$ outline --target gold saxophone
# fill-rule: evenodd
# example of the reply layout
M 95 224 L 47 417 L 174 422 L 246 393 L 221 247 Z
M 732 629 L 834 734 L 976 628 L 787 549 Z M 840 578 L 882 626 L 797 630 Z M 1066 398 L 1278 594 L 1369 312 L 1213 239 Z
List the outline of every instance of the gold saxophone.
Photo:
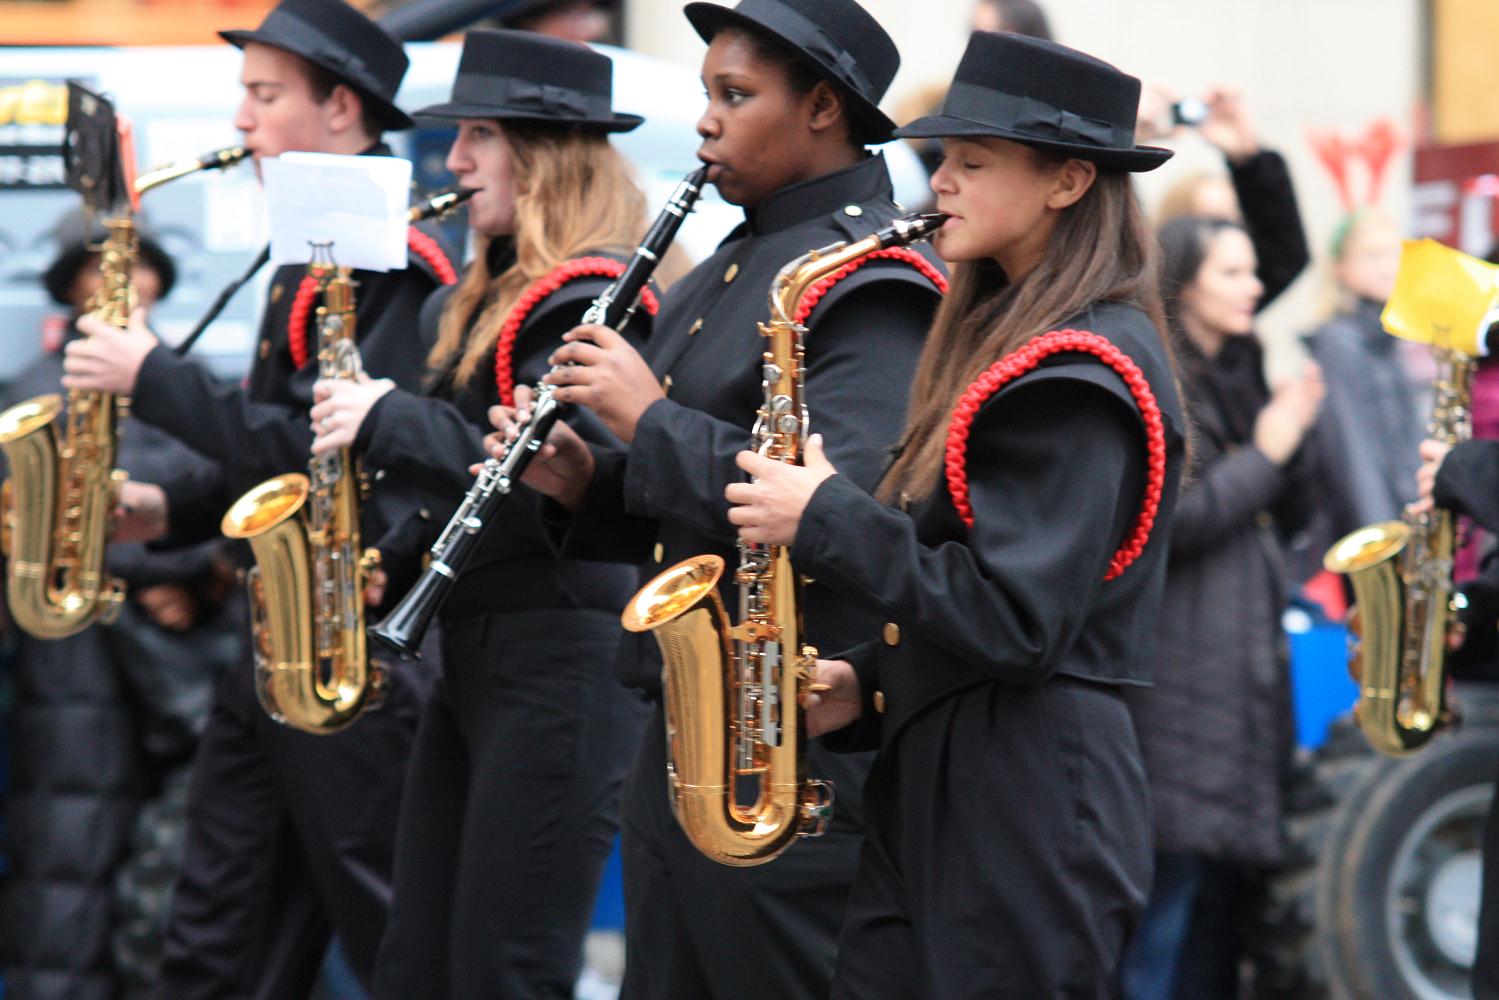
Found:
M 711 553 L 682 561 L 659 574 L 634 596 L 621 617 L 626 630 L 652 631 L 662 651 L 669 781 L 674 811 L 690 842 L 707 857 L 725 865 L 745 867 L 772 861 L 798 837 L 822 834 L 832 814 L 833 786 L 806 776 L 803 695 L 813 686 L 817 649 L 803 643 L 801 581 L 792 568 L 789 547 L 739 544 L 740 566 L 734 578 L 739 590 L 739 624 L 731 626 L 717 590 L 725 560 Z M 798 306 L 814 284 L 867 254 L 924 238 L 941 226 L 944 215 L 909 216 L 862 240 L 812 251 L 781 268 L 770 289 L 770 321 L 758 327 L 770 344 L 763 357 L 764 400 L 753 427 L 753 447 L 760 453 L 781 462 L 800 463 L 808 429 L 803 376 L 805 326 L 796 319 Z M 736 794 L 739 781 L 759 782 L 754 803 L 741 805 Z
M 245 492 L 223 516 L 221 529 L 228 538 L 249 540 L 257 564 L 248 575 L 258 698 L 267 713 L 279 722 L 310 734 L 330 734 L 341 730 L 382 699 L 386 676 L 382 665 L 369 660 L 366 649 L 364 589 L 379 560 L 376 550 L 361 550 L 359 523 L 363 482 L 357 458 L 348 448 L 310 459 L 308 474 L 290 473 L 274 477 Z M 322 304 L 317 309 L 319 379 L 354 379 L 363 370 L 355 341 L 355 294 L 350 269 L 334 266 L 326 244 L 317 245 L 309 273 L 318 281 Z
M 64 401 L 58 393 L 34 397 L 0 413 L 0 445 L 10 466 L 10 477 L 0 494 L 0 546 L 7 555 L 7 597 L 12 616 L 22 629 L 36 638 L 57 639 L 76 634 L 97 621 L 113 621 L 124 595 L 124 583 L 106 573 L 105 558 L 111 519 L 123 473 L 115 469 L 120 422 L 128 413 L 128 399 L 104 392 L 72 390 Z M 127 214 L 106 220 L 107 238 L 101 253 L 102 286 L 89 311 L 113 326 L 125 328 L 136 299 L 129 277 L 139 249 L 135 221 Z M 141 175 L 132 185 L 137 195 L 192 172 L 230 166 L 248 155 L 242 147 L 233 147 Z M 55 421 L 64 413 L 64 426 L 60 432 Z
M 1365 526 L 1340 539 L 1326 554 L 1323 565 L 1330 571 L 1349 575 L 1357 603 L 1348 620 L 1354 643 L 1349 669 L 1360 688 L 1354 716 L 1370 744 L 1379 751 L 1397 757 L 1417 749 L 1454 718 L 1446 700 L 1446 662 L 1449 635 L 1457 628 L 1458 599 L 1452 580 L 1456 520 L 1450 511 L 1436 508 L 1428 513 Z M 1437 349 L 1438 373 L 1430 435 L 1452 446 L 1471 437 L 1470 395 L 1475 359 L 1455 350 Z

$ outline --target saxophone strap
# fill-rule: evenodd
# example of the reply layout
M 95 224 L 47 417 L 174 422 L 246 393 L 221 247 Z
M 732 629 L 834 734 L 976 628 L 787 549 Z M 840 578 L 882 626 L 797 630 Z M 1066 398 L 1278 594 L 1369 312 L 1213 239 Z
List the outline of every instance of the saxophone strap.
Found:
M 1045 358 L 1062 353 L 1083 353 L 1092 355 L 1119 374 L 1134 398 L 1145 427 L 1147 450 L 1147 478 L 1141 508 L 1128 536 L 1111 559 L 1104 581 L 1118 577 L 1143 553 L 1158 512 L 1166 479 L 1166 441 L 1161 411 L 1149 383 L 1134 361 L 1106 338 L 1088 331 L 1058 330 L 1041 335 L 993 364 L 963 393 L 952 415 L 945 452 L 945 477 L 952 501 L 967 528 L 973 528 L 974 516 L 970 500 L 966 466 L 967 445 L 974 417 L 988 400 L 1010 382 L 1036 369 Z
M 293 300 L 288 321 L 288 345 L 294 366 L 299 370 L 310 358 L 308 343 L 309 322 L 317 295 L 318 280 L 311 274 L 304 274 Z M 412 226 L 407 229 L 408 250 L 427 264 L 441 285 L 451 285 L 457 282 L 456 271 L 436 240 Z
M 505 407 L 514 405 L 513 351 L 520 329 L 537 305 L 571 281 L 586 277 L 617 279 L 624 273 L 626 264 L 604 257 L 583 257 L 567 261 L 528 286 L 511 309 L 501 330 L 496 347 L 495 372 L 500 401 Z M 647 313 L 654 317 L 659 309 L 659 299 L 648 286 L 641 293 L 640 301 Z
M 911 265 L 934 285 L 941 295 L 948 292 L 948 281 L 945 275 L 921 254 L 907 247 L 891 247 L 867 254 L 852 261 L 812 285 L 803 296 L 793 318 L 796 323 L 802 324 L 825 296 L 835 286 L 865 264 L 882 259 L 894 260 Z

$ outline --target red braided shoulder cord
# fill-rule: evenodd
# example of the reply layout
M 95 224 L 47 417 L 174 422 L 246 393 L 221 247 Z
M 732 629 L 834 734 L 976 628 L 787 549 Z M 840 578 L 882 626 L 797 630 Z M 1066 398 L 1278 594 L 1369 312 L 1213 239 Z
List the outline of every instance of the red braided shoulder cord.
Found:
M 993 364 L 963 394 L 952 416 L 945 453 L 946 481 L 955 507 L 966 525 L 972 529 L 974 517 L 970 501 L 966 467 L 966 450 L 973 420 L 982 405 L 1007 383 L 1035 369 L 1044 358 L 1058 353 L 1079 352 L 1092 354 L 1122 377 L 1133 396 L 1144 422 L 1147 440 L 1148 473 L 1141 510 L 1129 535 L 1111 560 L 1104 579 L 1113 580 L 1140 556 L 1147 542 L 1161 502 L 1166 472 L 1166 443 L 1161 412 L 1147 380 L 1134 361 L 1103 337 L 1086 331 L 1060 330 L 1046 333 Z
M 288 321 L 288 345 L 294 365 L 299 369 L 309 360 L 308 335 L 309 320 L 317 292 L 317 280 L 312 274 L 306 274 L 302 278 L 294 298 Z M 408 249 L 424 260 L 432 269 L 442 285 L 451 285 L 457 282 L 456 272 L 437 242 L 432 238 L 414 227 L 408 227 L 407 237 Z
M 825 295 L 838 283 L 865 264 L 877 259 L 890 259 L 906 262 L 914 267 L 937 287 L 940 293 L 945 295 L 948 289 L 948 282 L 945 276 L 921 254 L 907 247 L 894 247 L 876 251 L 855 259 L 837 271 L 828 275 L 810 287 L 804 295 L 796 311 L 795 322 L 803 323 Z
M 502 404 L 510 407 L 514 402 L 513 348 L 519 331 L 528 316 L 537 305 L 570 281 L 584 277 L 604 277 L 615 280 L 625 271 L 625 264 L 612 259 L 601 257 L 589 257 L 569 260 L 527 287 L 510 311 L 502 328 L 497 342 L 495 367 L 497 387 Z M 659 308 L 659 299 L 648 286 L 641 294 L 641 304 L 648 314 L 655 316 Z

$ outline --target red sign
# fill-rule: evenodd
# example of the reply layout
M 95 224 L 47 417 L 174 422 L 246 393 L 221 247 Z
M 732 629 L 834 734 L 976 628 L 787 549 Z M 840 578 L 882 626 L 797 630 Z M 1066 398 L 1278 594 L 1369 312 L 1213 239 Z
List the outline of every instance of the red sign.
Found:
M 1499 243 L 1499 141 L 1474 144 L 1417 148 L 1415 155 L 1412 206 L 1412 228 L 1414 237 L 1430 237 L 1471 255 L 1486 259 Z

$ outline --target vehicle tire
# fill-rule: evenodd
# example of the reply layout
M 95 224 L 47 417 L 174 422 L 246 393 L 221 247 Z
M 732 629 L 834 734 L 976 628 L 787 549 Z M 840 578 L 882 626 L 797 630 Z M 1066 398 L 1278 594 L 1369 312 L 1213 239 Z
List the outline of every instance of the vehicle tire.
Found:
M 1487 684 L 1462 688 L 1463 727 L 1438 737 L 1410 757 L 1393 759 L 1368 752 L 1351 720 L 1342 720 L 1294 790 L 1289 810 L 1293 849 L 1285 867 L 1271 877 L 1249 932 L 1257 996 L 1273 1000 L 1460 1000 L 1471 996 L 1468 980 L 1476 940 L 1479 864 L 1483 829 L 1499 766 L 1499 691 Z

